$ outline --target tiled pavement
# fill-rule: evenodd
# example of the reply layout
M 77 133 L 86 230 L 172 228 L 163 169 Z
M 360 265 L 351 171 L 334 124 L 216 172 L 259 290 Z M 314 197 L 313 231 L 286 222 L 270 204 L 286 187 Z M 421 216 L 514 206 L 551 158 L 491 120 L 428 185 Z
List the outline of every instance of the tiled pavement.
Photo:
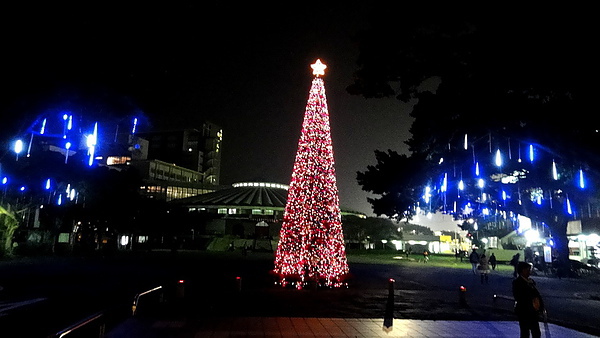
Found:
M 466 321 L 395 319 L 390 329 L 383 329 L 383 319 L 347 318 L 313 318 L 291 317 L 228 317 L 226 318 L 205 318 L 201 322 L 157 321 L 141 330 L 140 323 L 131 322 L 125 323 L 108 334 L 107 337 L 192 337 L 196 338 L 247 337 L 402 337 L 517 337 L 519 330 L 518 323 L 511 321 Z M 594 336 L 553 324 L 545 325 L 541 322 L 542 337 L 564 337 L 573 338 Z

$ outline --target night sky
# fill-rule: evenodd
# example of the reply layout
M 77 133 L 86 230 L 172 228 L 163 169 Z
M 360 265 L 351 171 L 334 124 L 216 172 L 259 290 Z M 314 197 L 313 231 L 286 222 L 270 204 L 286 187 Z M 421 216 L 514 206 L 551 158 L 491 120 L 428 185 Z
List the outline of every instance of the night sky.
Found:
M 351 37 L 366 24 L 366 8 L 356 5 L 343 7 L 307 2 L 282 8 L 265 6 L 206 5 L 193 2 L 171 2 L 158 5 L 100 2 L 74 6 L 34 5 L 6 10 L 0 24 L 2 31 L 3 69 L 1 77 L 6 89 L 1 93 L 2 139 L 10 139 L 24 132 L 39 114 L 68 107 L 75 114 L 120 119 L 137 116 L 143 120 L 138 130 L 191 127 L 206 119 L 222 126 L 224 133 L 221 184 L 250 180 L 257 180 L 289 184 L 304 111 L 312 78 L 310 65 L 318 58 L 327 65 L 325 80 L 330 115 L 341 207 L 371 213 L 366 194 L 356 183 L 356 172 L 375 162 L 374 149 L 404 151 L 411 121 L 408 115 L 410 107 L 394 99 L 366 99 L 348 94 L 346 90 L 357 67 L 358 49 Z

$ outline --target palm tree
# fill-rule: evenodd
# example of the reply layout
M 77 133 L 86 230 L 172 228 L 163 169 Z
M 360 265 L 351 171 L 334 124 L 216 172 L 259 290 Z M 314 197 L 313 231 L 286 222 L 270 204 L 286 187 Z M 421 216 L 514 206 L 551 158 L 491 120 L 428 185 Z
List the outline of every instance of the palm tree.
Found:
M 13 237 L 14 233 L 20 225 L 20 223 L 16 215 L 18 212 L 12 212 L 9 204 L 7 208 L 0 206 L 0 240 L 3 244 L 0 249 L 3 254 L 10 257 L 13 253 Z

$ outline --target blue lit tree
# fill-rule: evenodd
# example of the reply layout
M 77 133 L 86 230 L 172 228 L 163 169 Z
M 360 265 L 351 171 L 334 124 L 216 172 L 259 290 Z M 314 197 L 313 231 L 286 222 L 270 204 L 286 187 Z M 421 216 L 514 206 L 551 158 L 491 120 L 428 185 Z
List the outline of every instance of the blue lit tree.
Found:
M 7 240 L 26 231 L 38 231 L 46 233 L 51 238 L 55 237 L 61 232 L 77 232 L 94 243 L 95 236 L 101 237 L 106 230 L 114 234 L 120 232 L 133 233 L 135 228 L 140 224 L 137 220 L 141 201 L 138 191 L 141 181 L 137 172 L 129 167 L 112 170 L 105 166 L 98 166 L 94 161 L 96 147 L 106 146 L 109 142 L 105 139 L 101 145 L 98 141 L 98 123 L 90 122 L 84 125 L 81 117 L 74 118 L 72 114 L 60 112 L 56 114 L 42 114 L 21 137 L 22 142 L 8 142 L 13 145 L 20 145 L 5 150 L 9 156 L 4 156 L 0 164 L 2 185 L 0 206 L 4 207 L 6 211 L 5 215 L 12 215 L 9 211 L 20 210 L 26 217 L 16 217 L 21 221 L 16 224 L 10 223 L 11 232 L 2 229 L 10 227 L 0 227 L 0 231 Z M 44 245 L 40 245 L 40 249 L 45 250 Z M 74 120 L 81 125 L 74 125 Z M 4 216 L 3 221 L 10 220 Z M 52 243 L 44 243 L 47 247 Z
M 407 142 L 411 154 L 403 155 L 390 151 L 376 151 L 377 164 L 357 174 L 363 189 L 381 196 L 370 200 L 376 213 L 396 217 L 409 217 L 416 212 L 416 207 L 454 214 L 457 218 L 476 217 L 487 219 L 509 218 L 517 214 L 524 215 L 543 225 L 553 240 L 560 260 L 565 266 L 568 256 L 566 225 L 569 220 L 579 219 L 594 207 L 593 200 L 598 197 L 599 134 L 589 119 L 592 95 L 585 81 L 590 64 L 572 37 L 584 34 L 576 24 L 557 36 L 553 22 L 523 20 L 515 16 L 508 26 L 492 19 L 482 20 L 475 17 L 445 16 L 440 18 L 428 12 L 425 18 L 417 14 L 400 22 L 378 18 L 372 29 L 361 35 L 359 66 L 354 83 L 348 87 L 349 92 L 369 97 L 395 96 L 404 101 L 416 100 L 411 116 L 415 119 L 410 129 L 412 136 Z M 398 41 L 397 45 L 383 41 Z

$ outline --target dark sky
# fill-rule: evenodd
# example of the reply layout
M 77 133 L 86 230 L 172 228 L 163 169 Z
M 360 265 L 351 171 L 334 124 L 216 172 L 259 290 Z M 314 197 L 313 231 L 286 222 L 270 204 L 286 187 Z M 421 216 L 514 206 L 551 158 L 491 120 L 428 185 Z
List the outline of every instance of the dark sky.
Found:
M 6 90 L 1 94 L 2 136 L 8 138 L 18 135 L 41 113 L 66 104 L 83 114 L 120 117 L 136 115 L 145 117 L 139 130 L 166 127 L 194 127 L 205 118 L 222 126 L 224 131 L 222 173 L 221 183 L 226 184 L 247 180 L 261 180 L 289 184 L 304 111 L 312 78 L 310 65 L 319 57 L 327 66 L 325 81 L 329 108 L 341 206 L 370 214 L 365 194 L 356 183 L 356 172 L 375 162 L 373 149 L 404 150 L 410 124 L 409 107 L 394 99 L 367 99 L 350 95 L 344 90 L 351 82 L 359 52 L 351 37 L 365 24 L 366 8 L 356 5 L 341 7 L 311 2 L 287 5 L 283 8 L 267 6 L 201 5 L 195 2 L 139 3 L 87 2 L 78 6 L 30 5 L 7 9 L 0 20 L 3 56 L 2 81 Z

